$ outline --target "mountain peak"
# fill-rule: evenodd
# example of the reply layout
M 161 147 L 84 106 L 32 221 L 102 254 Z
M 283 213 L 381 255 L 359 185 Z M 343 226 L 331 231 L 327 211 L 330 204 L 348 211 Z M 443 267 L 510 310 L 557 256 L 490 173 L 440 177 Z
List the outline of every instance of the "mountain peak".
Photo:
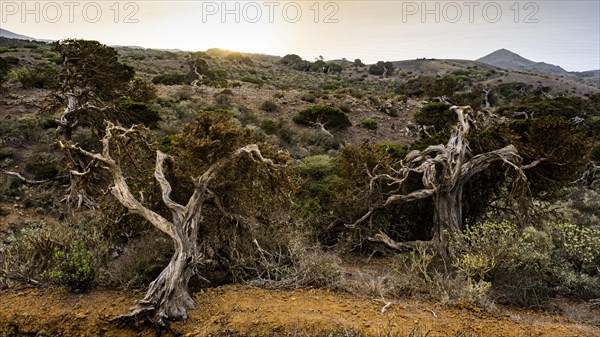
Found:
M 502 48 L 491 53 L 477 60 L 477 61 L 501 68 L 510 70 L 521 71 L 527 71 L 558 74 L 565 74 L 568 72 L 559 66 L 554 65 L 542 62 L 538 62 L 532 61 L 523 57 L 518 54 L 506 49 Z
M 495 51 L 490 54 L 490 55 L 497 54 L 510 54 L 519 55 L 507 49 L 503 48 L 500 49 Z

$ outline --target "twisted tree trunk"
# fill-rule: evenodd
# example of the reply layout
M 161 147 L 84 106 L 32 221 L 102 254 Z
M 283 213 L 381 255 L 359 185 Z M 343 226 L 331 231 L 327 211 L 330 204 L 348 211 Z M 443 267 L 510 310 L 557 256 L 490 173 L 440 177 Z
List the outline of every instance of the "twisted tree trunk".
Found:
M 456 233 L 462 231 L 462 204 L 461 200 L 462 196 L 462 190 L 454 190 L 444 193 L 435 194 L 433 198 L 434 210 L 433 225 L 434 223 L 432 244 L 438 252 L 444 252 L 446 249 L 446 244 L 449 238 L 450 233 Z
M 194 302 L 188 291 L 188 283 L 193 273 L 193 267 L 197 264 L 196 243 L 196 238 L 189 238 L 179 231 L 176 231 L 175 248 L 175 252 L 168 265 L 155 280 L 151 283 L 145 296 L 128 316 L 135 315 L 146 312 L 153 313 L 160 323 L 172 319 L 187 319 L 187 310 L 195 308 Z

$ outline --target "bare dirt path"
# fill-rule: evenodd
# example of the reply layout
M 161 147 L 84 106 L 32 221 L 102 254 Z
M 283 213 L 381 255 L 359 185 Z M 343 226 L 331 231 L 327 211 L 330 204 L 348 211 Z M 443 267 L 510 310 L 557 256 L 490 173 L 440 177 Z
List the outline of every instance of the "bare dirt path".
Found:
M 240 285 L 231 285 L 206 290 L 195 294 L 197 309 L 192 311 L 188 323 L 174 323 L 172 332 L 162 331 L 163 336 L 336 336 L 335 332 L 344 336 L 381 336 L 536 336 L 600 336 L 600 327 L 589 322 L 578 322 L 561 317 L 525 311 L 484 311 L 468 307 L 447 307 L 424 301 L 405 299 L 392 303 L 382 314 L 383 302 L 320 289 L 303 289 L 287 291 L 257 289 Z M 145 326 L 134 328 L 110 324 L 107 319 L 123 313 L 144 294 L 137 292 L 95 290 L 87 294 L 73 294 L 61 288 L 50 287 L 45 289 L 14 289 L 0 291 L 0 336 L 156 336 L 157 332 L 153 327 Z

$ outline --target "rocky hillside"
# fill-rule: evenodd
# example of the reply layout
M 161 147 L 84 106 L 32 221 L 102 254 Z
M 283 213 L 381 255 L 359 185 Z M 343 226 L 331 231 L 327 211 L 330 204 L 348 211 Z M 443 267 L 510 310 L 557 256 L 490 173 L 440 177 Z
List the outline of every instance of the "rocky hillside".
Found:
M 544 73 L 561 74 L 567 74 L 568 72 L 559 66 L 554 65 L 543 62 L 534 62 L 506 49 L 500 49 L 478 59 L 477 61 L 505 69 L 519 71 L 531 71 Z

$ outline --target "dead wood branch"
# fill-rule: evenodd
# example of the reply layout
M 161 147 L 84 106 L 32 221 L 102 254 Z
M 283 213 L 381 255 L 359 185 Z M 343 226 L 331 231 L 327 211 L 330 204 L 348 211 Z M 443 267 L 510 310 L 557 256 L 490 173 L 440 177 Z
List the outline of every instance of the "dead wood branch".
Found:
M 24 177 L 24 176 L 17 172 L 7 171 L 3 171 L 4 174 L 16 177 L 17 178 L 23 182 L 29 185 L 37 185 L 42 184 L 48 182 L 47 180 L 31 180 Z

